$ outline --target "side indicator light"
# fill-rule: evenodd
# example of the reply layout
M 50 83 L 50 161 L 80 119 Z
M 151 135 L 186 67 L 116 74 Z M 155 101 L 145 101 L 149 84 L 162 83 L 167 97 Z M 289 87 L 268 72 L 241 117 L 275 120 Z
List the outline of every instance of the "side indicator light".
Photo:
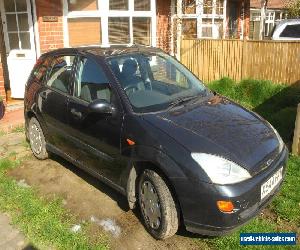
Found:
M 126 139 L 126 140 L 128 144 L 128 145 L 132 146 L 135 145 L 135 142 L 129 139 Z
M 217 201 L 217 205 L 220 211 L 222 212 L 229 213 L 233 212 L 234 208 L 233 203 L 230 201 Z

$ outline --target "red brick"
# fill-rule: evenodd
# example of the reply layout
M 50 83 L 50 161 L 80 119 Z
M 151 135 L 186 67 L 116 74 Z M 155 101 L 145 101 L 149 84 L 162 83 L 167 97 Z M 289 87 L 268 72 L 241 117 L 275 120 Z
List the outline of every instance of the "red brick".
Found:
M 36 0 L 36 6 L 39 26 L 40 46 L 42 53 L 46 52 L 55 48 L 60 48 L 64 46 L 63 42 L 63 30 L 62 19 L 63 21 L 62 14 L 63 14 L 62 7 L 62 0 L 53 0 L 49 1 L 41 0 Z M 43 22 L 43 16 L 58 16 L 58 22 Z

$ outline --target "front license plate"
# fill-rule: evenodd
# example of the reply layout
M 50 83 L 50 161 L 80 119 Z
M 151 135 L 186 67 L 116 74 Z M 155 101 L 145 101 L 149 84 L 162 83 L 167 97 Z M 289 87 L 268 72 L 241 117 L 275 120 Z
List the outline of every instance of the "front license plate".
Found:
M 278 171 L 263 184 L 262 183 L 261 190 L 261 200 L 263 200 L 267 195 L 271 193 L 274 188 L 279 184 L 282 179 L 283 169 L 283 167 L 281 167 Z

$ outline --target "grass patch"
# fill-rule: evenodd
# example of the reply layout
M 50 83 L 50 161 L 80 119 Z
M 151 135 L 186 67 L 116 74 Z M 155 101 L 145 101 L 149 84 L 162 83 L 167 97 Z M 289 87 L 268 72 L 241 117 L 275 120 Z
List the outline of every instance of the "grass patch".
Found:
M 25 126 L 24 125 L 20 125 L 15 127 L 11 130 L 11 133 L 25 133 Z
M 255 111 L 271 123 L 278 131 L 286 143 L 291 143 L 295 124 L 297 106 L 300 101 L 300 87 L 295 85 L 290 86 L 279 84 L 275 84 L 270 81 L 255 80 L 247 79 L 238 83 L 228 78 L 222 78 L 221 80 L 215 81 L 208 84 L 209 88 L 237 102 L 246 107 Z
M 289 160 L 288 165 L 287 174 L 279 196 L 277 196 L 271 204 L 270 207 L 279 217 L 283 219 L 296 224 L 296 225 L 300 225 L 300 186 L 299 182 L 300 178 L 300 157 L 291 156 Z
M 99 239 L 99 243 L 91 244 L 87 235 L 85 232 L 85 225 L 80 233 L 73 233 L 70 229 L 76 222 L 75 218 L 64 210 L 60 200 L 47 201 L 37 196 L 36 192 L 31 188 L 25 188 L 18 185 L 16 181 L 6 176 L 5 172 L 9 169 L 17 166 L 21 162 L 6 159 L 0 159 L 0 210 L 9 213 L 12 217 L 14 222 L 35 246 L 44 248 L 65 249 L 106 249 L 107 245 L 103 239 Z

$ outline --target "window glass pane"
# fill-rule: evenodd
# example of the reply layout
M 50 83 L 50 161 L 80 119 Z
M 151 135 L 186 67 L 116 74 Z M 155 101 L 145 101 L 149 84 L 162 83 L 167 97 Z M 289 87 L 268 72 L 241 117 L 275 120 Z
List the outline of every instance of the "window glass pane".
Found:
M 224 7 L 223 9 L 224 4 L 224 0 L 217 0 L 216 3 L 216 14 L 219 15 L 223 15 L 223 13 Z
M 280 12 L 276 12 L 275 16 L 275 20 L 281 20 L 281 13 Z
M 95 62 L 93 60 L 84 58 L 80 61 L 80 65 L 76 77 L 75 96 L 84 100 L 88 102 L 98 99 L 103 99 L 110 103 L 111 97 L 111 91 L 109 87 L 108 80 L 105 74 L 99 65 Z
M 112 10 L 128 10 L 128 0 L 110 0 L 109 3 L 109 9 Z
M 73 62 L 75 57 L 73 56 L 62 56 L 54 58 L 54 59 L 52 63 L 50 76 L 47 85 L 53 88 L 61 91 L 65 93 L 68 93 L 70 88 L 70 78 Z
M 182 34 L 184 38 L 197 38 L 197 20 L 195 19 L 183 19 L 182 22 Z
M 24 32 L 26 33 L 21 33 L 19 34 L 21 42 L 21 48 L 24 49 L 29 49 L 31 48 L 30 41 L 30 33 L 28 32 Z
M 183 14 L 195 14 L 196 12 L 196 0 L 183 0 L 182 5 L 182 10 Z
M 17 31 L 17 26 L 16 15 L 14 14 L 8 14 L 6 15 L 7 27 L 8 31 Z
M 4 0 L 4 5 L 6 13 L 7 12 L 15 12 L 15 7 L 14 0 Z
M 133 35 L 134 43 L 146 45 L 150 45 L 151 31 L 151 18 L 149 17 L 133 17 Z
M 68 10 L 71 11 L 84 11 L 97 10 L 98 8 L 97 4 L 97 0 L 68 0 Z
M 285 37 L 296 38 L 300 38 L 300 25 L 298 24 L 296 25 L 287 25 L 286 27 L 280 35 L 280 37 Z
M 99 18 L 76 18 L 74 19 L 68 19 L 69 40 L 70 46 L 74 47 L 78 46 L 89 45 L 97 45 L 101 44 L 101 19 Z
M 27 11 L 27 7 L 26 0 L 16 0 L 16 3 L 17 11 L 21 12 L 19 11 L 25 11 L 25 12 Z
M 28 16 L 27 14 L 18 14 L 18 21 L 19 27 L 19 31 L 29 31 Z
M 17 49 L 19 49 L 19 41 L 18 34 L 14 33 L 9 33 L 9 40 L 10 50 Z
M 204 26 L 203 28 L 202 26 L 202 37 L 204 37 L 211 38 L 213 35 L 212 30 L 212 26 L 207 26 L 209 27 Z
M 112 44 L 125 44 L 130 42 L 129 33 L 129 18 L 127 17 L 110 17 L 109 20 L 109 42 Z
M 215 25 L 218 32 L 218 34 L 216 38 L 221 39 L 223 36 L 224 31 L 223 26 L 223 19 L 216 19 L 215 21 Z
M 134 7 L 135 11 L 149 11 L 151 10 L 150 5 L 150 0 L 134 0 Z
M 203 13 L 206 14 L 212 14 L 213 10 L 213 0 L 204 0 L 203 7 Z

